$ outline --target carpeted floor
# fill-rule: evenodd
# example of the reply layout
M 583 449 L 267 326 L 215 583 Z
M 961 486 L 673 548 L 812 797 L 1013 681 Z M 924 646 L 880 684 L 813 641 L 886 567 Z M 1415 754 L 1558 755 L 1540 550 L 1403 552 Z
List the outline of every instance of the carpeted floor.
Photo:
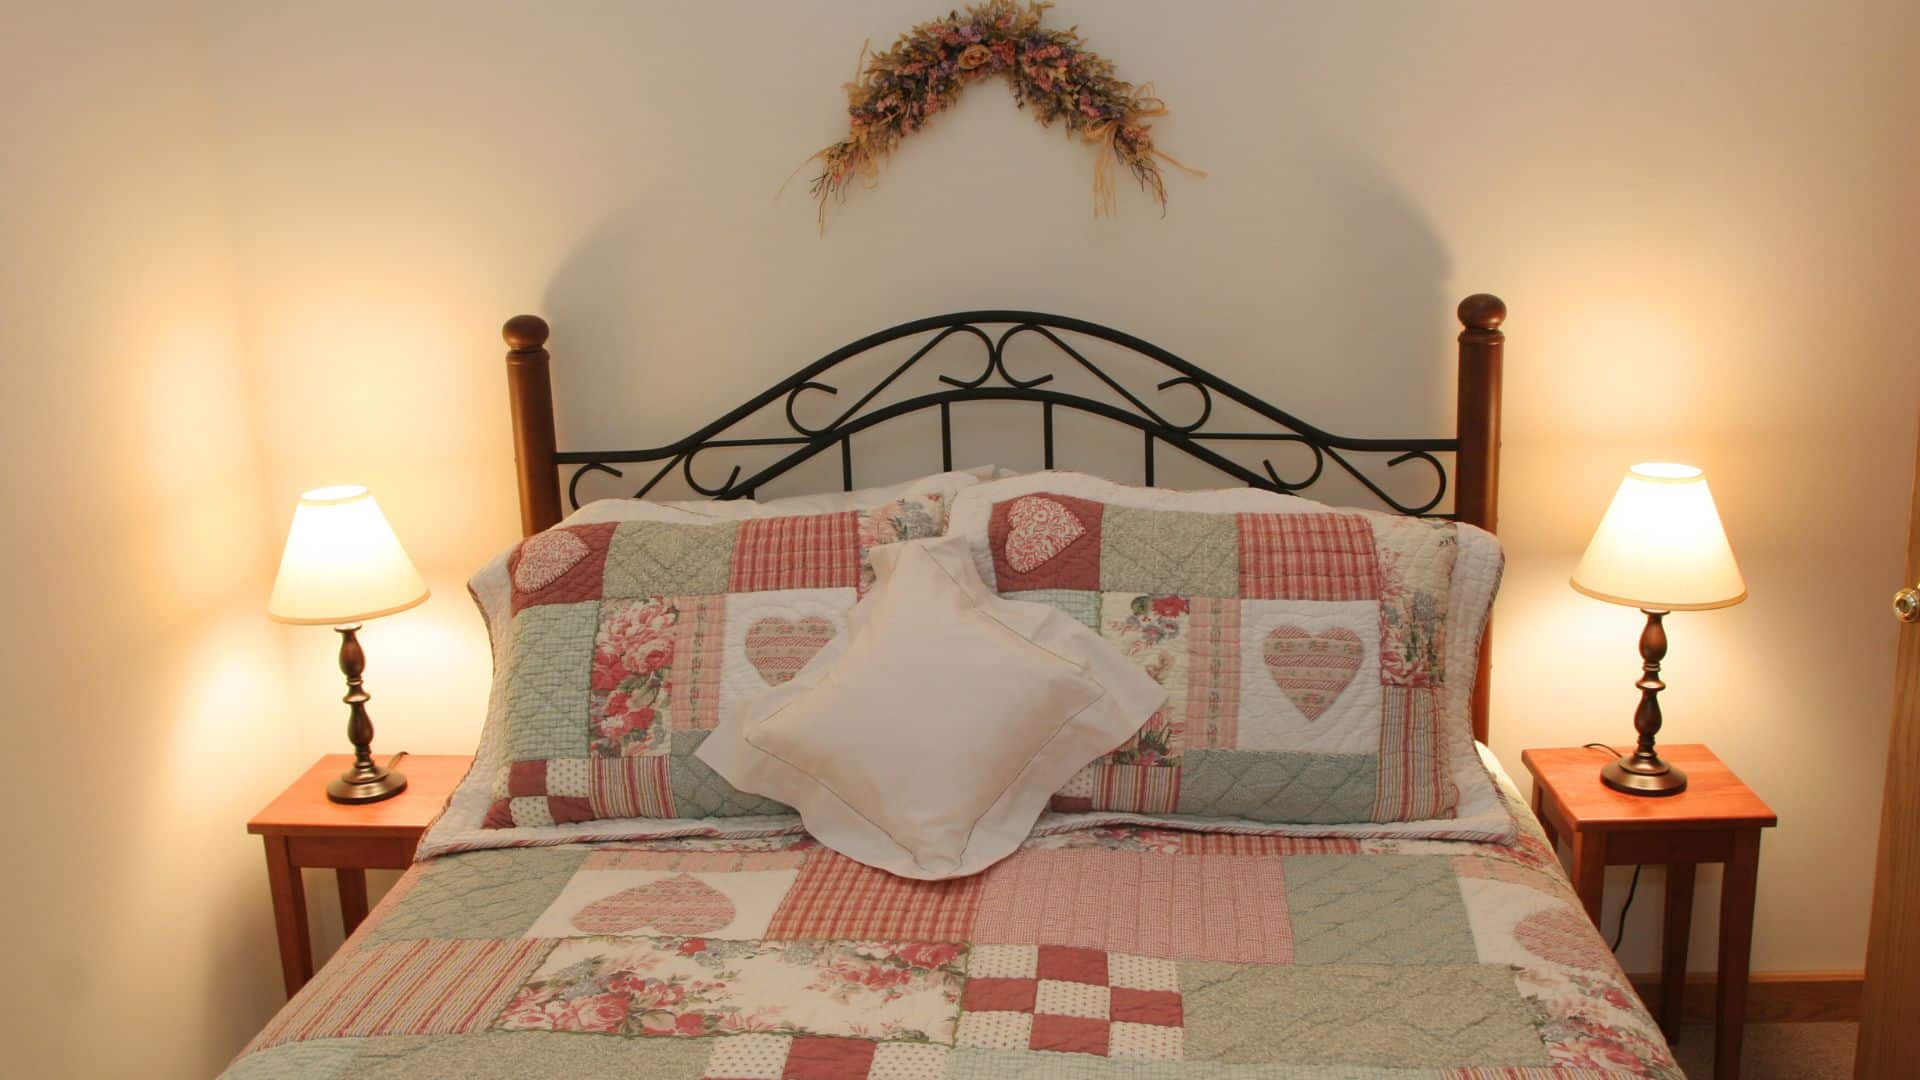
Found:
M 1746 1080 L 1847 1080 L 1851 1075 L 1858 1030 L 1857 1023 L 1754 1024 L 1746 1027 L 1741 1075 Z M 1713 1030 L 1711 1024 L 1685 1024 L 1675 1049 L 1677 1060 L 1690 1078 L 1711 1078 Z

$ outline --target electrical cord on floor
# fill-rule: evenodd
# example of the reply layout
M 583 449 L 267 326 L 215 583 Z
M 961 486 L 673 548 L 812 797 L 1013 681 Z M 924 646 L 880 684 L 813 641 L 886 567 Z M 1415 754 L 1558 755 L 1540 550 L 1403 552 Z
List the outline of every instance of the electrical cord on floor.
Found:
M 1627 895 L 1620 912 L 1615 936 L 1611 945 L 1611 951 L 1617 952 L 1623 941 L 1628 911 L 1633 901 L 1643 865 L 1636 865 L 1632 877 Z
M 1617 953 L 1623 941 L 1628 912 L 1637 892 L 1637 887 L 1644 865 L 1638 863 L 1634 869 L 1628 892 L 1618 917 L 1616 932 L 1611 944 L 1611 951 Z M 1617 758 L 1624 756 L 1615 748 L 1607 744 L 1595 742 L 1584 743 L 1582 747 L 1603 751 Z

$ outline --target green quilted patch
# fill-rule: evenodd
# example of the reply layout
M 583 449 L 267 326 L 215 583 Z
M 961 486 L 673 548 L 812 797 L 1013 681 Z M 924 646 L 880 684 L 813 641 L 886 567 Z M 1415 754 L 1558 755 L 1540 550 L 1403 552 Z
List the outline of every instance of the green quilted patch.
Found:
M 1138 509 L 1108 505 L 1102 520 L 1100 571 L 1101 591 L 1235 598 L 1239 591 L 1238 530 L 1234 515 Z
M 533 606 L 516 613 L 505 685 L 509 761 L 588 757 L 589 685 L 600 606 L 596 600 L 581 603 Z
M 364 1039 L 335 1038 L 290 1043 L 255 1052 L 237 1062 L 221 1076 L 223 1080 L 330 1080 L 349 1075 L 355 1059 L 369 1041 Z
M 1011 592 L 1002 594 L 1006 599 L 1046 604 L 1070 616 L 1097 633 L 1099 629 L 1101 594 L 1091 591 L 1067 589 L 1042 589 Z
M 1185 1002 L 1185 1056 L 1192 1059 L 1284 1065 L 1344 1064 L 1415 1068 L 1444 1064 L 1543 1066 L 1552 1062 L 1508 967 L 1501 965 L 1388 966 L 1384 965 L 1267 966 L 1183 961 L 1179 978 Z
M 735 788 L 693 754 L 711 732 L 682 729 L 673 733 L 668 768 L 675 817 L 684 818 L 721 817 L 794 814 L 793 809 L 785 804 Z
M 1269 822 L 1326 823 L 1365 821 L 1373 816 L 1379 761 L 1375 755 L 1351 755 L 1274 751 L 1187 749 L 1181 758 L 1182 770 L 1176 813 L 1204 816 L 1229 816 Z
M 441 857 L 424 868 L 402 904 L 395 907 L 371 930 L 368 944 L 425 938 L 448 939 L 514 938 L 522 935 L 557 897 L 584 860 L 585 848 L 537 848 L 472 852 Z
M 739 524 L 687 525 L 652 522 L 623 522 L 616 528 L 610 543 L 604 575 L 605 598 L 720 594 L 727 593 Z
M 584 1038 L 575 1032 L 488 1031 L 456 1036 L 372 1038 L 355 1042 L 363 1050 L 351 1063 L 353 1080 L 377 1080 L 430 1077 L 459 1077 L 463 1080 L 513 1080 L 562 1074 L 575 1077 L 626 1076 L 701 1077 L 713 1044 L 711 1039 L 657 1038 L 643 1040 L 644 1055 L 623 1039 Z
M 1245 1064 L 1212 1061 L 1172 1060 L 1164 1061 L 1119 1057 L 961 1047 L 955 1048 L 943 1080 L 1429 1080 L 1434 1074 L 1423 1071 L 1410 1076 L 1406 1072 L 1361 1066 Z
M 1449 856 L 1378 855 L 1361 858 L 1337 856 L 1286 856 L 1284 868 L 1297 964 L 1471 964 L 1477 960 L 1477 951 L 1466 909 Z

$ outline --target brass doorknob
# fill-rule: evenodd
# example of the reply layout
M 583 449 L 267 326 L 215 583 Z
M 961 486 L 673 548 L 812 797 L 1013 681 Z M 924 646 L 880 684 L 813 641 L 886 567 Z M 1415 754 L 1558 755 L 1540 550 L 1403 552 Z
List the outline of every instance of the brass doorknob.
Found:
M 1920 587 L 1907 587 L 1899 590 L 1893 598 L 1892 605 L 1894 613 L 1901 621 L 1911 623 L 1920 622 Z

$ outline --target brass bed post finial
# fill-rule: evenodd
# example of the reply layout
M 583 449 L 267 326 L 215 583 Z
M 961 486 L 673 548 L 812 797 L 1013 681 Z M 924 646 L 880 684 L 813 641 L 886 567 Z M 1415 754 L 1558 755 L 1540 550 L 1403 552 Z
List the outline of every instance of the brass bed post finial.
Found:
M 556 524 L 562 516 L 557 468 L 556 441 L 548 352 L 545 347 L 549 334 L 548 324 L 538 316 L 521 314 L 506 321 L 501 332 L 508 347 L 507 370 L 523 533 L 528 536 Z

